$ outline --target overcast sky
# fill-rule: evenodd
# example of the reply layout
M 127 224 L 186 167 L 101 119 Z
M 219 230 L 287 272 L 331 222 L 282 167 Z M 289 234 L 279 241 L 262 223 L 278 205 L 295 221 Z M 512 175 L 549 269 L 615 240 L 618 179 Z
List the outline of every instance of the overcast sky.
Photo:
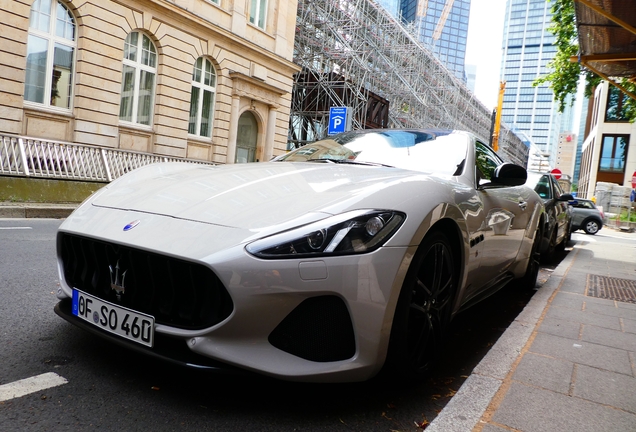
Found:
M 501 48 L 503 35 L 503 23 L 505 11 L 506 0 L 471 0 L 471 4 L 466 56 L 465 63 L 477 65 L 475 88 L 475 93 L 478 99 L 490 109 L 496 106 L 498 97 L 501 59 L 502 52 Z

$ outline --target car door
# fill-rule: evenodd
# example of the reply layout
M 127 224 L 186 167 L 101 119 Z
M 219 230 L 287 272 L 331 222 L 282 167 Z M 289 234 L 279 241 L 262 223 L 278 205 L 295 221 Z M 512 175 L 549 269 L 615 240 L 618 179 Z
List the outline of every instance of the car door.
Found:
M 557 224 L 557 238 L 560 239 L 567 236 L 570 229 L 571 210 L 567 201 L 558 199 L 564 192 L 556 179 L 552 175 L 548 175 L 548 177 L 551 181 L 552 192 L 552 196 L 554 200 L 556 222 Z
M 531 191 L 524 186 L 506 186 L 493 184 L 490 180 L 495 169 L 504 162 L 495 152 L 483 143 L 477 142 L 475 147 L 476 155 L 477 190 L 484 207 L 481 231 L 484 237 L 482 256 L 480 263 L 479 277 L 482 281 L 482 285 L 486 285 L 502 276 L 516 259 L 533 211 L 529 206 Z

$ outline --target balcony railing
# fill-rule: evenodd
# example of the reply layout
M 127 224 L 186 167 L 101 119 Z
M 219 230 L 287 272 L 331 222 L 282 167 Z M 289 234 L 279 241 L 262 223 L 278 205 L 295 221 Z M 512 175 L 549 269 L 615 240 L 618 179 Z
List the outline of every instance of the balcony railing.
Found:
M 86 181 L 109 182 L 126 173 L 135 169 L 152 163 L 173 161 L 212 165 L 214 164 L 210 162 L 173 157 L 167 157 L 144 153 L 114 149 L 109 149 L 71 143 L 50 141 L 34 138 L 11 135 L 0 135 L 0 175 L 23 176 L 29 177 L 63 179 Z

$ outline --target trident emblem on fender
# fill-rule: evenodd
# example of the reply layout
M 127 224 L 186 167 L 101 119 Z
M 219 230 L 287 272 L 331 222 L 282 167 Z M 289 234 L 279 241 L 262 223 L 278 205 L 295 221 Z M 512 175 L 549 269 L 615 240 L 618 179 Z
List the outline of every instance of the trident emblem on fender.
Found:
M 125 288 L 124 283 L 127 270 L 120 275 L 119 259 L 114 269 L 112 266 L 109 266 L 111 283 L 111 289 L 115 291 L 117 300 L 121 302 L 121 295 L 125 293 Z

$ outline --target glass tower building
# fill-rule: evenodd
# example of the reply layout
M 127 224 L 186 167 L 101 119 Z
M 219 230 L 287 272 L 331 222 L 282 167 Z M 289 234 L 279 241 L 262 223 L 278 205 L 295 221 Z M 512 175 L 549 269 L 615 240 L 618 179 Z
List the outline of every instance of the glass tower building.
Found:
M 436 55 L 457 77 L 466 82 L 465 65 L 464 67 L 470 7 L 470 0 L 379 0 L 379 3 L 400 20 L 406 23 L 413 23 L 420 40 L 432 50 Z
M 548 73 L 547 63 L 556 55 L 555 36 L 546 29 L 551 25 L 551 7 L 554 1 L 538 0 L 507 0 L 506 6 L 502 52 L 501 79 L 507 82 L 502 109 L 502 120 L 515 131 L 523 132 L 548 159 L 551 166 L 555 166 L 561 116 L 553 99 L 553 93 L 548 85 L 533 86 L 534 80 Z

